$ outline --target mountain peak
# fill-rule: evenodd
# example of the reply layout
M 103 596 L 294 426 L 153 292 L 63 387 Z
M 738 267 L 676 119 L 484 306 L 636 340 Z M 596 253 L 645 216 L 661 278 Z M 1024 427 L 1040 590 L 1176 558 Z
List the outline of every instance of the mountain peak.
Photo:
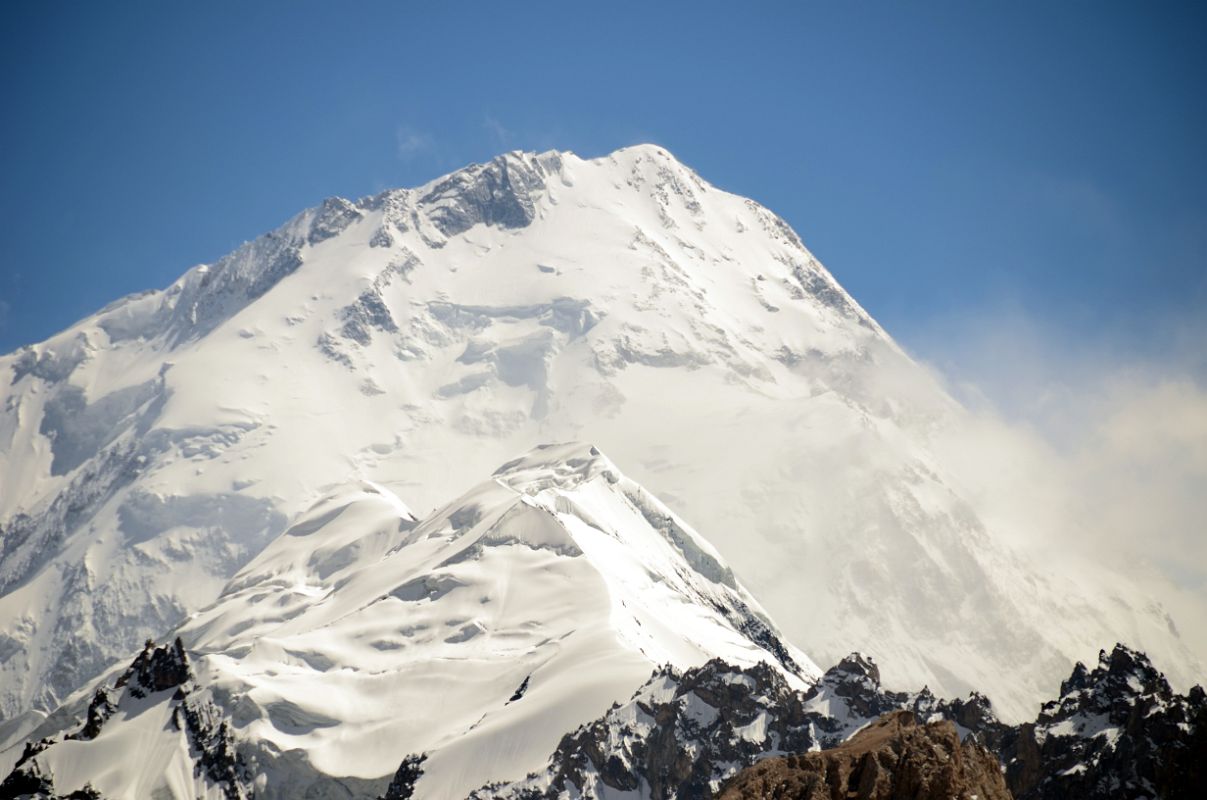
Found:
M 1118 723 L 1125 719 L 1139 706 L 1165 706 L 1173 700 L 1174 694 L 1164 675 L 1153 666 L 1147 655 L 1119 643 L 1111 651 L 1101 650 L 1097 666 L 1091 671 L 1081 661 L 1076 664 L 1069 678 L 1061 683 L 1060 697 L 1043 705 L 1040 717 L 1041 722 L 1050 725 L 1079 721 L 1083 728 L 1087 720 L 1103 719 Z
M 494 477 L 512 488 L 533 493 L 546 488 L 555 487 L 564 489 L 573 488 L 599 476 L 614 484 L 619 478 L 619 473 L 614 464 L 593 444 L 578 442 L 540 444 L 523 456 L 505 463 L 495 471 Z
M 869 688 L 876 689 L 880 687 L 880 671 L 874 659 L 862 652 L 854 652 L 847 656 L 827 671 L 824 680 L 837 683 L 854 681 L 859 682 L 866 681 Z
M 647 142 L 622 147 L 602 157 L 598 160 L 623 160 L 636 161 L 643 160 L 684 169 L 690 169 L 671 152 L 663 146 Z

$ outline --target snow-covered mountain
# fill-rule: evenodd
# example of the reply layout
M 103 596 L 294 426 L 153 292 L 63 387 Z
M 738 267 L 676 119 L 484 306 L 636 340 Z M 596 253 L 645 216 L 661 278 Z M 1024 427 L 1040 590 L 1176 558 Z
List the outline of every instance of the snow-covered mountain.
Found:
M 884 665 L 886 682 L 954 695 L 981 688 L 1005 716 L 1022 718 L 1071 662 L 1121 638 L 1161 658 L 1177 684 L 1188 685 L 1199 669 L 1162 608 L 1120 576 L 1066 569 L 1007 546 L 1004 532 L 987 528 L 931 445 L 932 435 L 959 424 L 964 412 L 841 288 L 782 220 L 756 203 L 714 188 L 658 147 L 638 146 L 592 161 L 566 153 L 511 153 L 413 189 L 389 191 L 360 201 L 329 200 L 215 263 L 193 268 L 169 288 L 120 300 L 47 341 L 0 358 L 0 550 L 0 714 L 51 708 L 91 677 L 216 599 L 226 583 L 308 507 L 340 486 L 367 480 L 406 499 L 422 516 L 509 457 L 545 441 L 590 440 L 624 464 L 635 479 L 700 527 L 794 642 L 828 663 L 853 650 L 869 651 Z
M 822 674 L 807 657 L 786 642 L 710 545 L 591 446 L 546 446 L 504 465 L 492 477 L 420 523 L 389 491 L 372 485 L 350 487 L 320 501 L 233 578 L 216 603 L 183 624 L 176 647 L 146 648 L 122 678 L 81 693 L 30 738 L 56 740 L 6 754 L 8 763 L 29 752 L 21 774 L 45 780 L 45 790 L 65 795 L 89 785 L 106 798 L 237 796 L 245 790 L 261 797 L 369 796 L 383 790 L 408 753 L 426 754 L 417 797 L 460 798 L 489 780 L 517 779 L 541 766 L 562 736 L 632 694 L 659 665 L 693 668 L 715 658 L 775 673 L 780 685 L 804 689 Z

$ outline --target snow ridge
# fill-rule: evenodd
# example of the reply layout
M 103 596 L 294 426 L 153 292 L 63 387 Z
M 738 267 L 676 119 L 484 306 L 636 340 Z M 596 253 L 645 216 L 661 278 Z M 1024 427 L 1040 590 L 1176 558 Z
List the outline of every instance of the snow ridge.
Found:
M 821 674 L 805 655 L 787 643 L 709 544 L 661 505 L 638 508 L 631 500 L 644 492 L 591 444 L 542 446 L 496 470 L 493 476 L 421 521 L 384 487 L 363 482 L 342 488 L 321 499 L 231 579 L 216 602 L 180 626 L 175 651 L 146 651 L 126 673 L 153 677 L 129 682 L 154 692 L 190 680 L 222 711 L 211 721 L 239 741 L 239 764 L 219 759 L 225 769 L 246 771 L 238 786 L 263 798 L 290 797 L 301 787 L 320 793 L 356 785 L 368 793 L 382 791 L 407 751 L 425 754 L 418 790 L 424 798 L 459 798 L 488 780 L 520 776 L 539 765 L 561 734 L 604 712 L 612 701 L 630 695 L 660 663 L 689 668 L 718 657 L 743 666 L 764 663 L 787 686 L 805 688 Z M 64 760 L 82 758 L 74 748 L 54 746 L 33 760 L 61 793 L 81 788 L 86 780 L 107 798 L 136 797 L 157 779 L 158 762 L 140 771 L 73 768 Z M 89 697 L 83 692 L 39 729 L 42 736 L 63 730 Z M 647 520 L 652 509 L 675 525 L 673 537 Z M 181 670 L 153 667 L 175 653 Z

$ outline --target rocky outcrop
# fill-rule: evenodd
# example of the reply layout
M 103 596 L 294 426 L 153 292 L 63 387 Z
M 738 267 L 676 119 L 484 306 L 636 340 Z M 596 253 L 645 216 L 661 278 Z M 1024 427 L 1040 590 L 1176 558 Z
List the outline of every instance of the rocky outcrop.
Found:
M 961 742 L 955 725 L 948 721 L 920 723 L 911 711 L 898 711 L 885 715 L 837 748 L 793 756 L 768 758 L 740 773 L 721 790 L 718 800 L 928 800 L 976 799 L 981 800 L 1009 800 L 1010 796 L 995 757 L 974 740 Z
M 462 233 L 477 224 L 496 225 L 503 228 L 521 228 L 530 224 L 536 216 L 534 197 L 544 187 L 547 176 L 561 168 L 560 158 L 556 153 L 537 156 L 515 152 L 502 155 L 485 164 L 472 166 L 452 174 L 432 187 L 417 203 L 445 237 Z
M 426 754 L 410 755 L 403 760 L 390 783 L 384 795 L 379 797 L 379 800 L 412 800 L 416 783 L 423 774 L 422 764 L 427 758 Z
M 352 203 L 342 198 L 334 197 L 327 199 L 315 210 L 306 241 L 312 246 L 336 236 L 348 227 L 363 218 L 363 213 Z
M 1035 722 L 1013 728 L 1002 726 L 984 728 L 984 741 L 1001 755 L 1009 785 L 1020 800 L 1055 800 L 1072 796 L 1092 800 L 1123 797 L 1198 798 L 1207 779 L 1207 697 L 1198 685 L 1185 696 L 1174 693 L 1166 680 L 1144 654 L 1118 644 L 1111 652 L 1101 651 L 1097 666 L 1091 670 L 1079 662 L 1068 679 L 1062 683 L 1060 697 L 1044 704 Z
M 163 647 L 156 647 L 153 640 L 147 640 L 143 650 L 135 659 L 131 665 L 116 681 L 115 688 L 129 687 L 128 692 L 135 697 L 141 698 L 150 693 L 162 691 L 182 685 L 191 678 L 188 659 L 181 640 L 178 636 L 172 645 Z
M 54 740 L 45 738 L 32 742 L 27 742 L 23 752 L 10 773 L 0 784 L 0 799 L 5 800 L 12 798 L 35 798 L 39 800 L 103 800 L 102 795 L 89 784 L 66 794 L 56 794 L 53 777 L 34 757 L 54 744 Z M 67 736 L 68 739 L 80 737 Z
M 46 738 L 36 741 L 27 742 L 21 755 L 10 774 L 0 784 L 0 797 L 14 798 L 26 796 L 43 797 L 53 796 L 53 779 L 44 772 L 39 763 L 35 760 L 35 756 L 49 747 L 52 742 Z
M 221 787 L 226 800 L 244 800 L 252 795 L 245 788 L 251 781 L 250 772 L 242 756 L 237 750 L 230 726 L 219 708 L 211 702 L 186 696 L 182 693 L 173 714 L 173 722 L 178 730 L 182 729 L 186 732 L 194 762 L 194 773 L 199 776 L 203 774 L 213 783 Z
M 83 726 L 60 737 L 43 738 L 27 743 L 13 770 L 0 785 L 0 798 L 16 797 L 63 798 L 70 800 L 99 800 L 100 796 L 89 784 L 65 795 L 56 794 L 55 777 L 37 757 L 64 741 L 86 742 L 96 738 L 123 705 L 130 712 L 132 699 L 141 701 L 159 692 L 170 705 L 172 726 L 183 734 L 198 778 L 203 776 L 220 789 L 226 800 L 246 800 L 250 795 L 250 772 L 237 748 L 228 722 L 221 708 L 196 688 L 190 662 L 181 640 L 178 636 L 170 645 L 158 646 L 151 639 L 111 687 L 98 686 L 88 706 Z
M 117 706 L 111 699 L 109 688 L 103 686 L 97 688 L 88 706 L 85 724 L 79 731 L 66 735 L 66 739 L 87 740 L 94 739 L 100 732 L 104 725 L 116 710 Z

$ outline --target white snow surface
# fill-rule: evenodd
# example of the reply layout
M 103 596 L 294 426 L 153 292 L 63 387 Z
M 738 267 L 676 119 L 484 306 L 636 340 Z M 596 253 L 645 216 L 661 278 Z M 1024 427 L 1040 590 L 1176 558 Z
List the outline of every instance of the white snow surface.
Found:
M 1011 531 L 988 528 L 932 446 L 936 433 L 960 425 L 965 413 L 842 289 L 783 221 L 759 204 L 713 187 L 660 148 L 638 145 L 592 161 L 567 153 L 510 153 L 414 189 L 394 190 L 361 201 L 329 200 L 213 264 L 193 268 L 169 288 L 122 299 L 47 341 L 0 359 L 0 463 L 0 715 L 50 708 L 100 670 L 217 598 L 224 584 L 306 509 L 340 485 L 371 480 L 424 514 L 504 460 L 543 441 L 593 441 L 654 494 L 696 523 L 793 640 L 824 664 L 857 649 L 876 656 L 889 686 L 929 685 L 942 695 L 984 690 L 1004 719 L 1029 717 L 1069 663 L 1119 639 L 1146 650 L 1183 686 L 1201 671 L 1161 607 L 1124 577 L 1098 570 L 1069 570 L 1011 546 Z
M 773 653 L 762 645 L 780 636 L 708 543 L 587 444 L 545 446 L 502 467 L 494 476 L 419 524 L 401 502 L 381 486 L 352 486 L 321 500 L 237 574 L 212 606 L 195 615 L 177 631 L 189 649 L 198 686 L 223 700 L 238 739 L 259 744 L 263 752 L 297 751 L 322 775 L 388 780 L 408 753 L 428 753 L 417 797 L 458 799 L 491 780 L 516 780 L 541 767 L 563 734 L 603 714 L 614 701 L 631 696 L 662 663 L 691 668 L 717 656 L 742 667 L 768 661 L 796 688 L 805 688 L 821 675 L 816 666 L 790 644 Z M 161 787 L 171 796 L 192 797 L 191 762 L 179 765 L 183 735 L 165 722 L 167 691 L 151 711 L 112 718 L 95 741 L 58 744 L 38 756 L 61 794 L 90 783 L 107 798 L 142 798 Z M 282 768 L 261 757 L 259 786 L 265 797 L 289 796 Z M 138 750 L 160 755 L 143 760 L 127 757 Z M 121 757 L 111 748 L 132 745 Z

